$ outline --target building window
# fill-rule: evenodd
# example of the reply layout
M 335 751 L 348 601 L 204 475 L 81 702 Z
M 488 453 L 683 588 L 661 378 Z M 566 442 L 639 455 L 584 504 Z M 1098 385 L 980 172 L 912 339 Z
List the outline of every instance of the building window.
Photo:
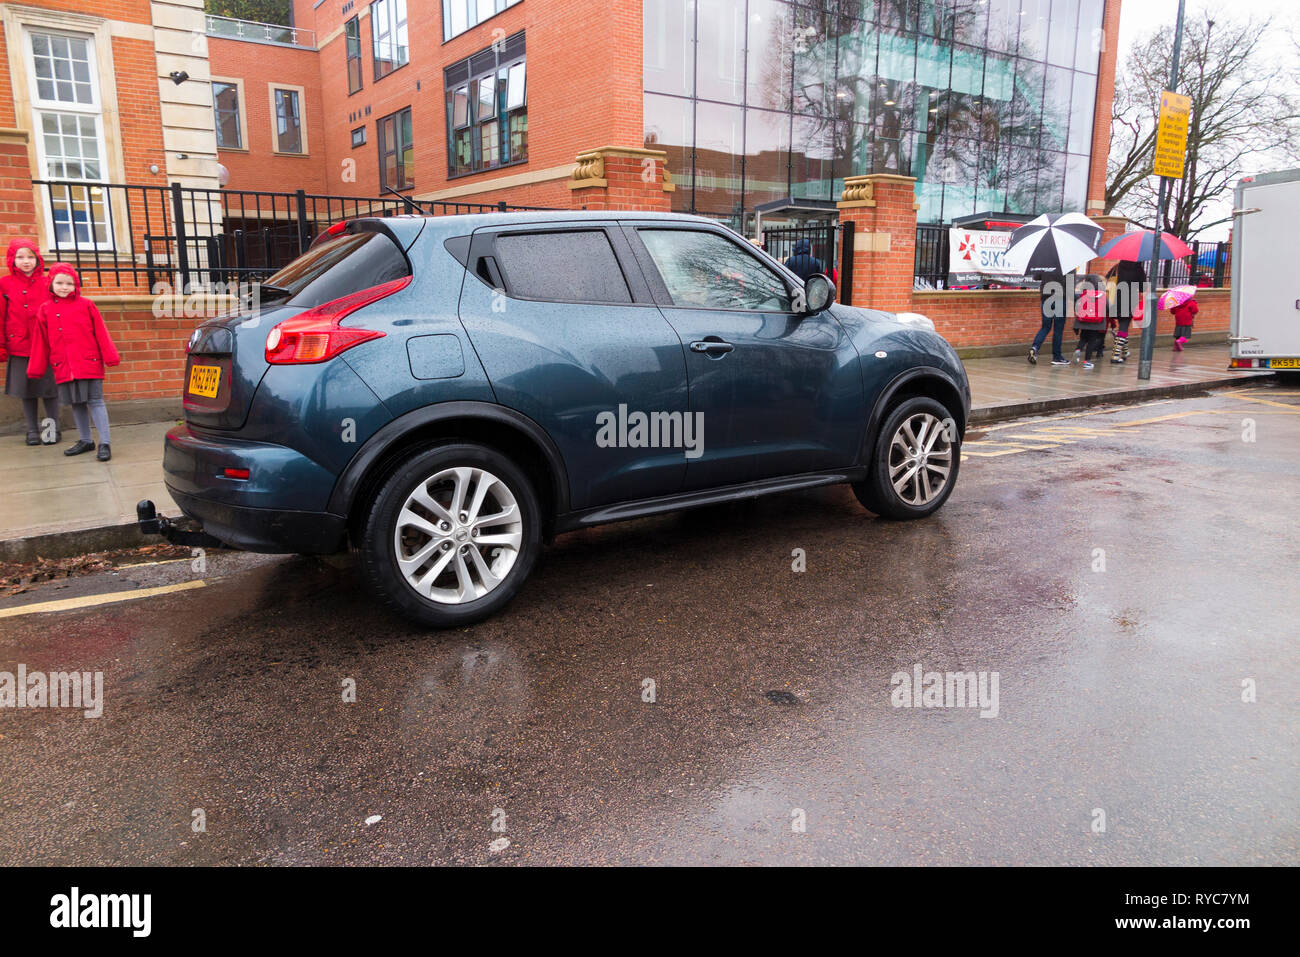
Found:
M 28 35 L 33 77 L 35 81 L 32 102 L 38 160 L 44 179 L 63 181 L 67 184 L 47 189 L 47 224 L 55 245 L 112 248 L 111 214 L 104 191 L 97 187 L 72 185 L 77 182 L 98 183 L 106 179 L 102 111 L 96 79 L 97 71 L 93 37 L 32 30 Z
M 525 35 L 521 32 L 444 70 L 448 132 L 449 174 L 455 176 L 527 161 L 527 128 Z
M 414 170 L 411 111 L 410 107 L 380 119 L 377 123 L 380 179 L 380 189 L 390 188 L 400 190 L 414 187 Z
M 302 155 L 307 153 L 307 137 L 302 122 L 302 89 L 298 87 L 274 87 L 272 93 L 274 153 Z
M 359 16 L 355 16 L 345 23 L 345 43 L 348 86 L 349 95 L 358 91 L 362 88 L 362 60 Z
M 518 0 L 442 0 L 444 42 L 493 16 L 497 13 L 520 1 Z
M 351 130 L 351 144 L 353 148 L 363 146 L 366 142 L 366 129 L 364 126 Z
M 244 149 L 242 111 L 238 83 L 231 81 L 220 81 L 214 78 L 212 84 L 217 144 L 219 149 Z
M 409 56 L 406 9 L 406 0 L 377 0 L 370 7 L 373 43 L 374 77 L 376 81 L 383 78 L 408 62 Z

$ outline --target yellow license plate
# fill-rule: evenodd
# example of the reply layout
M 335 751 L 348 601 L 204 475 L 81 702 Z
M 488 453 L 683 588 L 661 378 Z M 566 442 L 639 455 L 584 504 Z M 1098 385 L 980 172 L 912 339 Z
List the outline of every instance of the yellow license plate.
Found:
M 189 393 L 215 399 L 218 393 L 221 370 L 219 366 L 201 365 L 192 365 L 188 388 Z
M 1300 358 L 1276 358 L 1270 360 L 1269 364 L 1270 368 L 1300 368 Z

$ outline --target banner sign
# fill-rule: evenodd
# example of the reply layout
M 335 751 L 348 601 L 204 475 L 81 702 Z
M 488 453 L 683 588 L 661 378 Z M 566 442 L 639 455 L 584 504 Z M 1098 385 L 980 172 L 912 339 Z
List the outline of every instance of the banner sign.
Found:
M 985 230 L 970 230 L 962 228 L 952 228 L 949 232 L 949 273 L 948 282 L 950 287 L 975 285 L 991 281 L 1013 285 L 1036 285 L 1036 281 L 1006 264 L 1005 254 L 1011 240 L 1012 232 Z

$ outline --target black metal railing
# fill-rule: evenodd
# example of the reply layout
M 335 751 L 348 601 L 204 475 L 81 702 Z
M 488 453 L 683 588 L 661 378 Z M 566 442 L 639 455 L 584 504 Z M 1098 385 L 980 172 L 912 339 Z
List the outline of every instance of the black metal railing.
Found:
M 922 224 L 917 226 L 916 236 L 914 275 L 914 288 L 922 290 L 927 289 L 942 289 L 947 287 L 949 267 L 949 228 L 940 224 Z
M 308 248 L 313 240 L 334 222 L 361 217 L 389 217 L 406 214 L 447 215 L 546 209 L 541 207 L 463 202 L 419 201 L 397 196 L 381 198 L 312 194 L 305 191 L 281 192 L 142 185 L 36 180 L 53 260 L 71 263 L 86 280 L 102 286 L 138 287 L 143 284 L 152 290 L 159 284 L 181 291 L 206 290 L 261 280 L 282 268 Z
M 785 262 L 795 255 L 795 247 L 802 241 L 808 241 L 810 254 L 821 263 L 823 272 L 828 275 L 837 270 L 838 228 L 836 223 L 828 222 L 802 226 L 764 228 L 762 237 L 764 249 L 776 259 Z

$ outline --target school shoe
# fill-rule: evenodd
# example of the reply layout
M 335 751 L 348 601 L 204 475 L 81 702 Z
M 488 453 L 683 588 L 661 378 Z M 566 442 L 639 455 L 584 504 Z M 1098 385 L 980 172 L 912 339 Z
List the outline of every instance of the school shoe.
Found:
M 111 458 L 111 448 L 109 444 L 103 443 L 98 446 L 97 459 L 102 462 L 108 462 Z
M 1037 348 L 1031 348 L 1028 354 L 1027 361 L 1031 364 L 1037 364 Z
M 51 440 L 46 441 L 42 438 L 42 444 L 51 445 L 56 445 L 60 443 L 62 435 L 61 430 L 56 429 Z
M 27 446 L 36 446 L 42 444 L 39 432 L 27 432 L 25 441 Z
M 65 456 L 73 456 L 94 450 L 96 447 L 94 442 L 80 439 L 64 452 Z

